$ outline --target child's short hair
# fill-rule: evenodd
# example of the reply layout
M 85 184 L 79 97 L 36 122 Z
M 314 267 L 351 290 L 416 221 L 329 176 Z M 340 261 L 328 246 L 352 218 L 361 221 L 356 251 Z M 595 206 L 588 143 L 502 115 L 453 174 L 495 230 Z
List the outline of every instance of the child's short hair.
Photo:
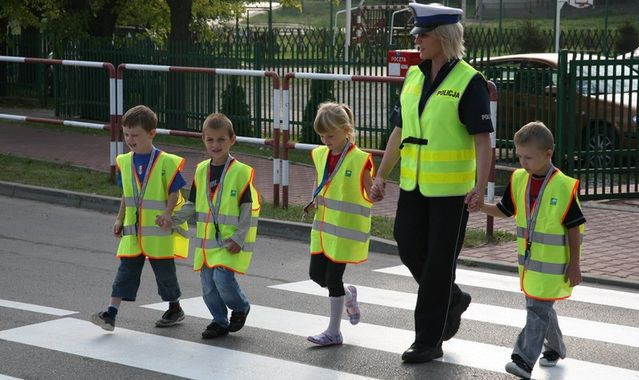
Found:
M 152 130 L 157 128 L 158 119 L 156 114 L 149 108 L 143 105 L 139 105 L 129 109 L 123 116 L 122 121 L 122 126 L 127 127 L 134 127 L 138 126 L 142 127 L 145 131 L 149 132 Z
M 353 113 L 349 106 L 345 104 L 341 104 L 333 102 L 324 102 L 319 106 L 313 127 L 316 133 L 323 134 L 346 129 L 348 138 L 350 142 L 354 142 L 354 118 Z
M 207 117 L 203 123 L 202 128 L 202 134 L 208 129 L 213 130 L 227 130 L 229 137 L 235 136 L 233 125 L 230 119 L 225 115 L 221 113 L 212 113 Z
M 552 132 L 547 128 L 543 122 L 539 121 L 534 121 L 525 125 L 514 134 L 514 145 L 525 145 L 534 144 L 542 150 L 554 150 L 554 138 Z

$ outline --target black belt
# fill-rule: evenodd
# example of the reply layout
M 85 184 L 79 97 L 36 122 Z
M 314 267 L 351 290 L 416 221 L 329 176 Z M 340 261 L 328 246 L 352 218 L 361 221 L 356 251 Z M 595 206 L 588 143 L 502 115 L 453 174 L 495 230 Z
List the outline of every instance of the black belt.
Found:
M 403 140 L 402 141 L 399 147 L 400 151 L 404 146 L 404 144 L 408 144 L 425 145 L 429 144 L 427 139 L 419 138 L 411 136 L 412 137 L 408 137 Z

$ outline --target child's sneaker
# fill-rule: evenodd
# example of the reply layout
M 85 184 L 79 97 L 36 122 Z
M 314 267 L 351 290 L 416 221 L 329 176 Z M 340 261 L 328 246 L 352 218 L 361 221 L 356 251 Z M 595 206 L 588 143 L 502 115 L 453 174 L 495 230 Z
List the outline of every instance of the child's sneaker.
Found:
M 553 350 L 549 350 L 544 352 L 543 353 L 543 357 L 539 359 L 539 362 L 540 366 L 545 367 L 554 367 L 557 363 L 560 358 L 560 357 L 559 353 Z
M 223 336 L 228 335 L 229 331 L 228 328 L 226 328 L 218 324 L 218 323 L 214 321 L 208 325 L 205 330 L 201 335 L 203 339 L 209 339 Z
M 333 336 L 330 335 L 325 332 L 321 333 L 322 334 L 307 337 L 307 340 L 319 346 L 323 346 L 340 345 L 343 343 L 343 338 L 341 332 Z
M 245 324 L 247 316 L 248 315 L 250 311 L 250 306 L 249 308 L 246 312 L 240 311 L 232 311 L 228 328 L 228 331 L 232 332 L 236 332 L 240 330 Z
M 506 364 L 505 368 L 506 372 L 514 375 L 524 379 L 530 379 L 531 377 L 532 368 L 518 355 L 512 355 L 512 361 Z
M 352 325 L 355 325 L 359 323 L 361 318 L 359 306 L 357 300 L 357 290 L 355 286 L 349 285 L 347 288 L 350 294 L 350 298 L 347 294 L 347 299 L 345 303 L 346 310 L 349 320 Z
M 184 312 L 180 306 L 179 308 L 175 309 L 170 308 L 163 314 L 161 319 L 156 322 L 156 327 L 168 327 L 173 326 L 184 320 L 185 316 Z
M 109 316 L 107 312 L 99 312 L 91 315 L 90 320 L 92 323 L 98 326 L 107 331 L 114 331 L 115 324 L 115 320 Z

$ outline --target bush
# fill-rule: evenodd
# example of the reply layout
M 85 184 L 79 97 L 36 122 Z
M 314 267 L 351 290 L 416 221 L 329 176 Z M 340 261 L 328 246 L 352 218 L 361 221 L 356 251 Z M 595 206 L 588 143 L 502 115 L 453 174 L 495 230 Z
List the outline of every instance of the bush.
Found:
M 513 54 L 535 52 L 543 52 L 546 50 L 547 44 L 546 38 L 539 24 L 537 24 L 531 19 L 527 19 L 527 20 L 519 22 L 515 32 L 511 49 Z
M 259 137 L 251 125 L 251 115 L 249 106 L 246 101 L 246 92 L 243 87 L 239 85 L 237 77 L 230 77 L 229 84 L 223 92 L 222 95 L 222 102 L 220 112 L 224 114 L 232 121 L 236 135 L 238 136 Z
M 320 144 L 321 140 L 314 130 L 313 127 L 314 120 L 319 106 L 323 102 L 336 100 L 333 94 L 333 81 L 327 80 L 311 80 L 311 95 L 304 108 L 302 120 L 302 131 L 300 138 L 300 142 L 316 144 Z M 318 72 L 327 74 L 328 70 L 321 68 Z
M 635 50 L 639 45 L 639 30 L 632 24 L 627 20 L 622 26 L 617 29 L 616 37 L 614 42 L 615 54 L 620 54 L 629 52 Z

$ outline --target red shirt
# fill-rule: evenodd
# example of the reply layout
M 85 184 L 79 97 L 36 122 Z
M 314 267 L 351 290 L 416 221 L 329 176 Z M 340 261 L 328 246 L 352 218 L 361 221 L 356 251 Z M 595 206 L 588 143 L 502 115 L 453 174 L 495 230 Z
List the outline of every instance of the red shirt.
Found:
M 327 164 L 328 176 L 332 173 L 336 166 L 338 161 L 341 154 L 342 153 L 338 154 L 335 155 L 331 153 L 329 153 L 327 160 Z M 364 170 L 366 170 L 370 171 L 372 168 L 372 163 L 369 159 L 365 164 Z

